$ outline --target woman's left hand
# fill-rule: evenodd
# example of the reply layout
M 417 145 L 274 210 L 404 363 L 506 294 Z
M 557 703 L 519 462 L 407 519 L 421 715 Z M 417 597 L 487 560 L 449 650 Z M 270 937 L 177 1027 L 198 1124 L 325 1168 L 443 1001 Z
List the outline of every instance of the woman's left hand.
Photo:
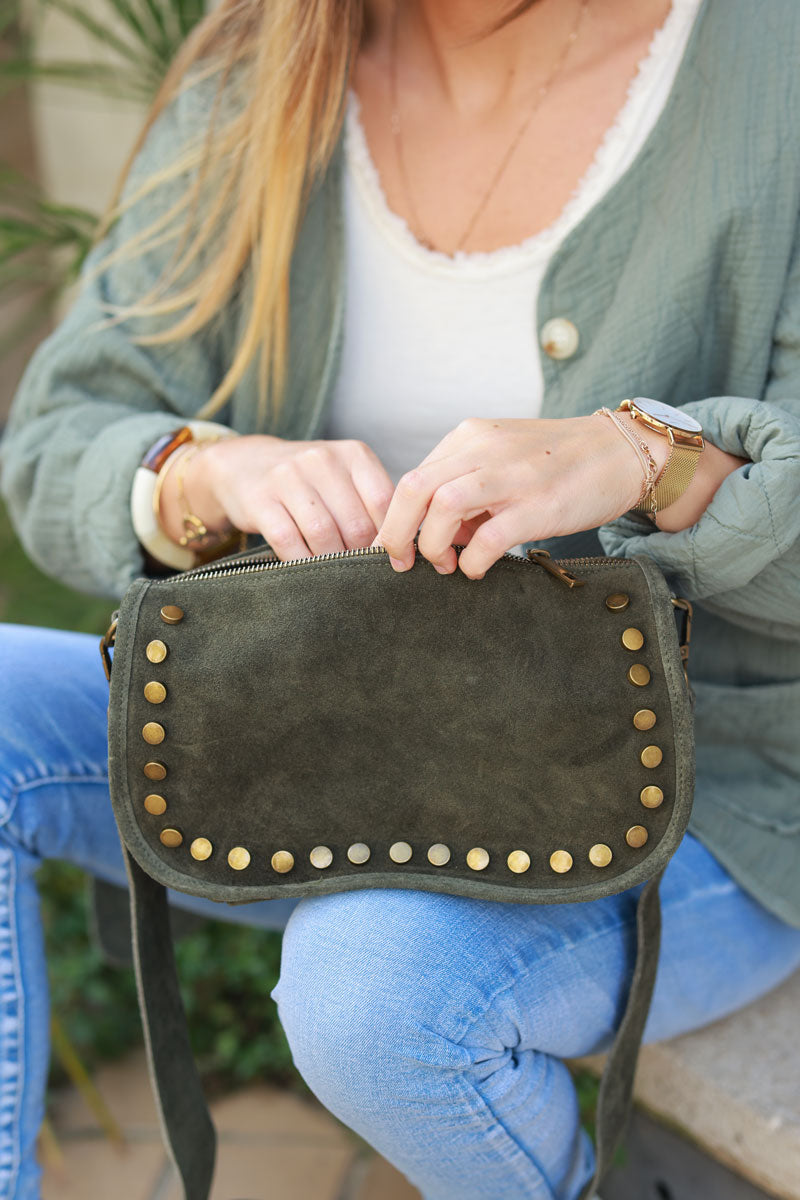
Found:
M 637 502 L 643 484 L 642 469 L 633 450 L 607 416 L 593 416 L 558 419 L 466 419 L 442 439 L 420 465 L 400 478 L 375 542 L 388 550 L 396 570 L 410 569 L 414 561 L 413 540 L 419 529 L 419 551 L 442 573 L 451 573 L 458 567 L 468 578 L 479 579 L 512 545 L 592 529 L 623 514 Z M 667 439 L 652 438 L 651 450 L 666 457 Z M 466 544 L 458 558 L 452 543 Z

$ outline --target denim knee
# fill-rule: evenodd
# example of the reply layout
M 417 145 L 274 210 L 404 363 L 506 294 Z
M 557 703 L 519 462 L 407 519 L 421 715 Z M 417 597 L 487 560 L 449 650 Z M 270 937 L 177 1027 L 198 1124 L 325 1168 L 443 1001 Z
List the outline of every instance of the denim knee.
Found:
M 96 662 L 96 639 L 82 634 L 0 624 L 0 779 L 0 838 L 13 849 L 20 848 L 35 856 L 58 856 L 76 842 L 94 844 L 102 827 L 104 849 L 109 843 L 104 809 L 108 805 L 106 724 L 107 690 Z
M 280 980 L 272 993 L 297 1067 L 318 1098 L 341 1117 L 399 1100 L 420 1099 L 420 1076 L 430 1072 L 439 1075 L 468 1070 L 473 1056 L 454 1039 L 463 1011 L 459 1004 L 460 986 L 448 987 L 448 964 L 433 962 L 419 905 L 431 900 L 434 911 L 453 898 L 395 890 L 369 890 L 304 899 L 293 913 L 284 932 Z

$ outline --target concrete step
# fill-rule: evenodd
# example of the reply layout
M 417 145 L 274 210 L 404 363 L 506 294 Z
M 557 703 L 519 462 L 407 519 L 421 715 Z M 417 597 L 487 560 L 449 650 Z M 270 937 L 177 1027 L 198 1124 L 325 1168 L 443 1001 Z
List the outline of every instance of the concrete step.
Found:
M 706 1028 L 668 1042 L 646 1046 L 641 1053 L 635 1088 L 636 1099 L 647 1111 L 685 1135 L 714 1158 L 771 1195 L 784 1200 L 800 1200 L 800 972 L 768 996 L 736 1014 Z M 603 1060 L 597 1058 L 580 1061 L 597 1072 Z

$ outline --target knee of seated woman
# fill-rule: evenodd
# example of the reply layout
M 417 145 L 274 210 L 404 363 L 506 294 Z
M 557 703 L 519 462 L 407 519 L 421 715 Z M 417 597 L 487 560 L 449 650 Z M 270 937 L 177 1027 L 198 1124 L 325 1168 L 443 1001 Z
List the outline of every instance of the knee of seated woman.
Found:
M 479 1001 L 471 971 L 465 971 L 453 914 L 459 897 L 395 889 L 370 889 L 316 897 L 300 902 L 284 932 L 280 979 L 272 994 L 298 1067 L 305 1076 L 352 1062 L 356 1055 L 363 1071 L 396 1077 L 399 1062 L 412 1070 L 424 1066 L 462 1070 L 471 1063 L 471 1053 L 457 1043 L 469 1013 Z
M 37 834 L 47 827 L 54 845 L 48 852 L 57 853 L 61 842 L 73 840 L 74 825 L 96 825 L 109 801 L 99 806 L 98 797 L 107 787 L 107 689 L 99 663 L 96 639 L 86 635 L 0 624 L 0 801 L 0 820 L 6 842 L 9 838 L 35 853 Z M 100 823 L 114 830 L 110 811 Z
M 97 648 L 98 640 L 90 635 L 0 623 L 0 756 L 17 764 L 31 759 L 71 763 L 77 760 L 105 771 L 107 762 L 107 724 L 108 686 L 104 677 Z
M 371 889 L 305 899 L 296 907 L 284 934 L 280 982 L 272 992 L 297 1065 L 307 1079 L 338 1065 L 350 1072 L 354 1053 L 361 1062 L 361 1071 L 401 1086 L 403 1073 L 419 1069 L 467 1071 L 478 1061 L 494 1063 L 525 1038 L 534 1045 L 537 1034 L 536 1003 L 530 1003 L 524 1032 L 518 1008 L 518 984 L 524 979 L 528 997 L 539 995 L 542 1010 L 552 1015 L 554 1002 L 535 967 L 539 957 L 551 961 L 555 936 L 545 912 L 538 916 L 529 905 L 500 904 L 437 893 L 395 889 Z

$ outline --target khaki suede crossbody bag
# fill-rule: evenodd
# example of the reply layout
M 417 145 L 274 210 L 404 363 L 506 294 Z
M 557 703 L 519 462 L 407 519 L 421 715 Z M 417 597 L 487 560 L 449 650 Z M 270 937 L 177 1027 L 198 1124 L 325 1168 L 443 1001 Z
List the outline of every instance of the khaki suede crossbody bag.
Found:
M 140 579 L 130 587 L 101 648 L 110 679 L 109 758 L 112 802 L 127 856 L 140 1003 L 166 1137 L 188 1200 L 208 1200 L 216 1142 L 190 1049 L 175 971 L 165 887 L 230 903 L 376 887 L 424 889 L 501 902 L 551 903 L 589 901 L 643 884 L 637 900 L 638 952 L 625 1013 L 601 1082 L 597 1119 L 597 1174 L 583 1195 L 592 1196 L 621 1138 L 630 1103 L 634 1068 L 654 982 L 659 942 L 658 881 L 688 826 L 694 774 L 691 698 L 685 675 L 691 607 L 671 595 L 662 573 L 650 560 L 593 558 L 553 561 L 542 551 L 503 556 L 480 581 L 438 573 L 420 554 L 409 572 L 395 573 L 384 550 L 376 547 L 281 563 L 267 547 L 164 579 Z

